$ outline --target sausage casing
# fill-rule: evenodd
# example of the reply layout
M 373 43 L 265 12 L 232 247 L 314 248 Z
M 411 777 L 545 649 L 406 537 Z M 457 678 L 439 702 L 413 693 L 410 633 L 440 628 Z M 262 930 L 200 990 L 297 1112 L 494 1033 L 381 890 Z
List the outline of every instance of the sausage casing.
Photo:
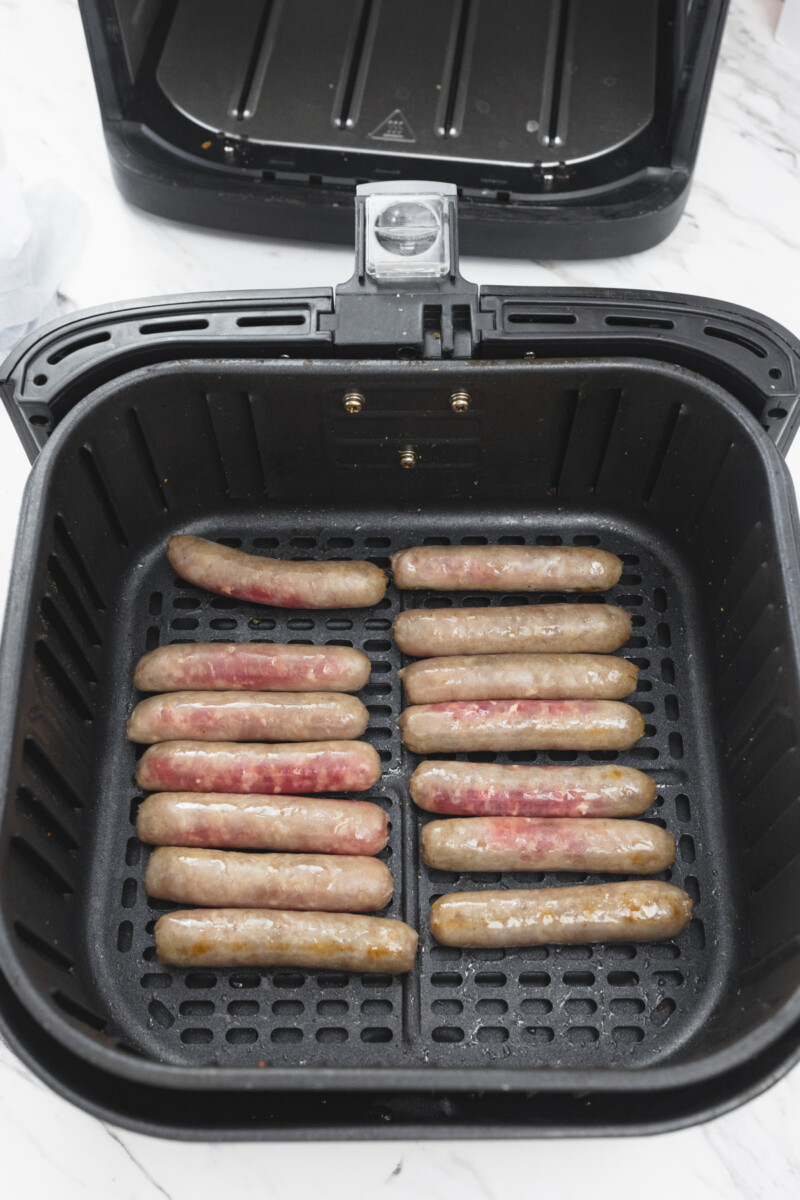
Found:
M 358 738 L 366 728 L 370 714 L 355 696 L 328 692 L 308 693 L 185 691 L 149 697 L 136 706 L 127 723 L 127 738 L 133 742 L 150 744 L 169 740 L 306 742 Z
M 398 646 L 404 653 L 417 657 L 428 657 L 529 652 L 572 653 L 608 653 L 618 649 L 631 637 L 631 616 L 621 608 L 604 604 L 553 604 L 504 607 L 449 609 L 410 609 L 400 613 L 394 621 L 394 635 Z
M 637 685 L 638 667 L 623 658 L 597 654 L 577 654 L 519 653 L 437 657 L 414 662 L 399 671 L 408 704 L 422 704 L 456 700 L 521 699 L 621 699 L 633 692 Z
M 397 720 L 404 744 L 415 753 L 531 750 L 619 750 L 631 747 L 644 733 L 644 719 L 636 709 L 616 701 L 564 701 L 489 700 L 485 701 L 459 701 L 437 704 L 413 706 L 404 710 Z
M 290 967 L 365 972 L 403 973 L 413 969 L 418 941 L 417 932 L 401 921 L 375 917 L 332 913 L 234 909 L 195 909 L 164 914 L 155 924 L 155 938 L 158 960 L 162 963 L 182 967 Z
M 409 548 L 393 555 L 391 561 L 396 586 L 402 589 L 417 589 L 503 591 L 600 591 L 614 586 L 619 580 L 623 565 L 617 556 L 606 551 L 588 547 L 472 546 L 430 546 Z
M 314 799 L 306 797 L 177 792 L 152 794 L 140 805 L 137 816 L 137 835 L 141 841 L 156 845 L 355 855 L 376 855 L 388 842 L 388 816 L 377 804 L 353 800 Z
M 139 762 L 136 777 L 139 786 L 145 790 L 283 794 L 363 791 L 373 786 L 381 776 L 380 759 L 374 747 L 362 741 L 344 741 L 274 744 L 186 741 L 172 741 L 155 744 L 147 749 Z
M 145 873 L 144 886 L 148 895 L 156 898 L 208 907 L 272 908 L 311 911 L 366 912 L 379 910 L 389 903 L 393 892 L 393 879 L 388 867 L 377 858 L 319 854 L 265 854 L 177 847 L 158 847 L 151 853 Z
M 687 926 L 691 916 L 692 902 L 683 890 L 665 882 L 639 880 L 633 881 L 553 888 L 452 893 L 441 897 L 432 904 L 431 929 L 437 940 L 446 945 L 468 947 L 504 947 L 559 943 L 579 944 L 616 941 L 658 941 L 676 936 Z
M 453 871 L 572 871 L 590 873 L 649 874 L 665 870 L 673 863 L 675 855 L 674 838 L 662 828 L 642 821 L 576 818 L 479 817 L 428 822 L 420 832 L 423 860 L 431 868 Z
M 170 564 L 180 577 L 209 591 L 257 603 L 288 608 L 324 609 L 366 607 L 376 604 L 385 595 L 387 577 L 380 568 L 366 561 L 337 561 L 295 562 L 248 554 L 206 539 L 193 536 L 179 535 L 170 538 L 167 551 Z
M 459 816 L 600 817 L 621 817 L 637 815 L 649 808 L 656 798 L 656 785 L 651 777 L 633 768 L 609 764 L 575 767 L 469 763 L 453 761 L 421 762 L 412 775 L 409 786 L 411 796 L 419 807 L 429 812 Z
M 370 663 L 366 655 L 350 647 L 250 643 L 185 643 L 155 648 L 143 656 L 135 668 L 134 685 L 139 691 L 162 692 L 198 689 L 206 690 L 317 691 L 354 692 L 363 688 L 369 679 Z

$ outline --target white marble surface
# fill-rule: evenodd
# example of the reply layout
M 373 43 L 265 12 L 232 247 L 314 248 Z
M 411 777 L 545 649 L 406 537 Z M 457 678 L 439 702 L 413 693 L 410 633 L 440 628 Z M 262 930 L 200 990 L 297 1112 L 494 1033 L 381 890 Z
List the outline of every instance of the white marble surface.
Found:
M 259 1145 L 186 1145 L 133 1135 L 106 1126 L 55 1097 L 0 1044 L 0 1190 L 11 1198 L 57 1194 L 60 1200 L 167 1197 L 196 1200 L 221 1193 L 275 1197 L 386 1195 L 472 1198 L 546 1195 L 548 1200 L 607 1199 L 637 1188 L 653 1200 L 684 1194 L 691 1197 L 779 1200 L 800 1195 L 800 1069 L 748 1106 L 705 1126 L 652 1139 L 495 1143 Z M 733 0 L 692 194 L 680 227 L 664 245 L 629 259 L 563 264 L 464 259 L 464 274 L 481 283 L 657 288 L 715 296 L 753 306 L 800 333 L 800 90 L 800 59 L 773 40 L 780 0 Z M 10 158 L 29 183 L 52 176 L 68 184 L 86 201 L 92 230 L 82 260 L 62 286 L 62 308 L 83 307 L 128 297 L 220 288 L 332 285 L 350 275 L 350 251 L 223 235 L 169 224 L 126 207 L 111 183 L 75 0 L 0 0 L 0 121 Z M 0 416 L 0 601 L 5 593 L 17 514 L 28 466 L 4 413 Z M 800 441 L 789 462 L 800 480 Z

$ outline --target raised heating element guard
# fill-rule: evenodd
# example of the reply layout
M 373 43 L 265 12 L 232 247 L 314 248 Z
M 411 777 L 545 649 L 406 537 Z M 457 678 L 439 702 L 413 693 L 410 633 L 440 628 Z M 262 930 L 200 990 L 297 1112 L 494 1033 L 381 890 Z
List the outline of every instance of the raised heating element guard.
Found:
M 766 1087 L 800 1056 L 800 838 L 795 820 L 800 689 L 797 511 L 782 456 L 797 422 L 799 349 L 789 336 L 755 315 L 709 302 L 649 294 L 478 289 L 459 278 L 453 189 L 421 184 L 360 191 L 355 276 L 339 290 L 192 297 L 76 316 L 34 334 L 3 364 L 2 393 L 35 461 L 25 496 L 0 663 L 0 1023 L 11 1045 L 52 1087 L 103 1118 L 148 1132 L 203 1139 L 552 1135 L 651 1131 L 683 1125 L 726 1110 Z M 373 609 L 314 612 L 266 608 L 205 592 L 176 578 L 163 553 L 168 536 L 187 531 L 279 558 L 369 559 L 386 569 L 392 552 L 410 544 L 601 544 L 624 558 L 620 584 L 590 599 L 629 610 L 634 634 L 621 652 L 641 668 L 633 702 L 645 719 L 645 737 L 628 753 L 475 755 L 482 761 L 627 762 L 654 775 L 659 797 L 645 817 L 673 833 L 679 854 L 667 877 L 687 889 L 696 906 L 689 930 L 667 943 L 467 951 L 437 945 L 427 928 L 431 901 L 442 891 L 566 884 L 575 876 L 454 875 L 425 868 L 417 849 L 424 815 L 409 802 L 407 782 L 419 759 L 402 747 L 395 722 L 403 706 L 391 622 L 402 607 L 522 604 L 577 596 L 388 592 Z M 124 738 L 136 659 L 159 644 L 205 641 L 306 641 L 357 646 L 371 658 L 372 674 L 362 694 L 384 775 L 370 796 L 388 812 L 395 896 L 387 911 L 420 929 L 418 967 L 405 977 L 297 970 L 174 970 L 155 961 L 153 922 L 168 905 L 143 893 L 147 849 L 135 837 L 137 749 Z

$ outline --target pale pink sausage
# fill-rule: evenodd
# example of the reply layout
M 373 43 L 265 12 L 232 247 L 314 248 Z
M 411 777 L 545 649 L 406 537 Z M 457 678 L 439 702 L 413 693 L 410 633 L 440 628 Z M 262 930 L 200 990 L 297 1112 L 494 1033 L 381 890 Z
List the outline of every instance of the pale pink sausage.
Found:
M 637 685 L 638 667 L 622 658 L 597 654 L 575 654 L 522 653 L 437 657 L 414 662 L 399 671 L 408 704 L 421 704 L 455 700 L 516 699 L 621 699 L 633 692 Z
M 139 691 L 162 692 L 196 689 L 213 690 L 325 691 L 354 692 L 363 688 L 369 679 L 370 663 L 366 655 L 350 647 L 271 644 L 195 643 L 170 645 L 154 649 L 140 659 L 135 670 L 134 685 Z
M 438 704 L 413 706 L 404 710 L 397 720 L 404 744 L 415 753 L 531 750 L 621 750 L 631 747 L 644 733 L 644 720 L 636 709 L 616 701 L 564 701 L 489 700 L 485 701 L 460 701 Z
M 127 736 L 130 741 L 149 744 L 170 740 L 303 742 L 357 738 L 365 731 L 369 717 L 366 707 L 354 696 L 327 692 L 287 693 L 188 691 L 149 697 L 137 705 L 127 723 Z
M 375 917 L 333 913 L 232 909 L 195 909 L 165 914 L 155 924 L 155 942 L 159 962 L 185 968 L 194 967 L 289 967 L 361 972 L 402 973 L 413 969 L 418 941 L 417 932 L 401 921 Z
M 609 764 L 573 767 L 495 764 L 477 764 L 453 761 L 430 761 L 419 764 L 411 777 L 409 789 L 414 802 L 425 811 L 460 816 L 603 817 L 621 817 L 637 815 L 647 810 L 656 799 L 656 785 L 652 778 L 633 768 Z
M 256 794 L 365 791 L 380 779 L 380 759 L 374 747 L 361 741 L 340 741 L 280 744 L 210 743 L 195 741 L 173 741 L 156 744 L 147 749 L 139 762 L 136 778 L 141 789 L 156 791 L 187 791 Z
M 431 930 L 438 941 L 446 945 L 466 947 L 506 947 L 558 943 L 586 944 L 596 942 L 626 941 L 646 942 L 672 938 L 686 928 L 691 917 L 692 903 L 686 892 L 670 884 L 656 881 L 629 881 L 623 882 L 553 888 L 452 893 L 441 897 L 432 904 Z
M 180 577 L 209 591 L 262 604 L 289 608 L 330 609 L 364 607 L 376 604 L 385 594 L 388 579 L 380 568 L 366 561 L 336 561 L 296 562 L 248 554 L 207 539 L 179 534 L 170 538 L 167 551 L 170 564 Z
M 304 852 L 352 855 L 376 855 L 386 846 L 388 839 L 388 816 L 377 804 L 354 800 L 312 799 L 306 797 L 177 792 L 152 794 L 140 805 L 137 816 L 137 835 L 141 841 L 157 845 Z
M 650 874 L 664 870 L 674 862 L 675 846 L 673 837 L 660 827 L 641 821 L 576 818 L 474 817 L 428 822 L 421 831 L 422 856 L 428 867 L 451 871 L 572 871 L 589 873 Z
M 406 654 L 418 657 L 532 652 L 567 653 L 607 653 L 618 649 L 631 637 L 631 615 L 618 607 L 602 604 L 552 604 L 511 607 L 486 607 L 454 609 L 410 609 L 399 614 L 394 623 L 394 634 L 398 647 Z
M 395 585 L 402 589 L 521 591 L 600 591 L 614 586 L 619 580 L 623 565 L 617 556 L 607 551 L 586 547 L 487 546 L 412 547 L 395 554 L 391 560 Z
M 318 854 L 263 854 L 221 850 L 174 847 L 159 847 L 152 852 L 146 869 L 144 883 L 146 894 L 156 898 L 208 907 L 274 908 L 296 910 L 350 912 L 369 912 L 384 908 L 392 898 L 393 880 L 389 868 L 377 858 Z

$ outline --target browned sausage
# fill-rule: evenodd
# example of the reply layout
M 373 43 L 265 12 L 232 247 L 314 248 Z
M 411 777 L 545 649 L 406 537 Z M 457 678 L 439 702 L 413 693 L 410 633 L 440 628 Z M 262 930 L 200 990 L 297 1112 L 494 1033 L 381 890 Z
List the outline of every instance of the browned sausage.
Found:
M 674 937 L 687 927 L 693 904 L 684 891 L 668 883 L 638 880 L 594 885 L 519 890 L 466 892 L 444 895 L 432 904 L 431 929 L 437 940 L 446 945 L 468 947 L 529 946 L 548 943 L 585 943 L 619 941 L 657 941 Z
M 185 739 L 211 741 L 275 741 L 279 742 L 350 739 L 359 737 L 366 728 L 369 717 L 365 706 L 354 696 L 327 692 L 287 693 L 188 691 L 150 697 L 137 705 L 127 723 L 127 738 L 133 742 L 150 744 L 162 741 Z
M 140 659 L 135 670 L 134 686 L 142 692 L 163 692 L 195 689 L 214 690 L 326 691 L 355 692 L 363 688 L 369 679 L 370 663 L 366 655 L 350 647 L 270 644 L 195 643 L 170 645 L 152 650 Z
M 649 874 L 664 870 L 675 861 L 675 840 L 663 828 L 640 821 L 579 818 L 473 817 L 430 822 L 420 831 L 423 860 L 431 868 L 453 871 L 574 871 L 590 873 Z
M 137 816 L 137 835 L 141 841 L 157 845 L 304 852 L 353 855 L 376 855 L 388 842 L 388 817 L 377 804 L 353 800 L 311 799 L 306 797 L 177 792 L 152 794 L 140 805 Z
M 455 700 L 516 699 L 621 699 L 633 692 L 637 685 L 638 667 L 624 659 L 607 655 L 577 654 L 520 653 L 439 657 L 415 661 L 399 671 L 408 703 L 421 704 Z
M 656 798 L 656 785 L 652 778 L 638 770 L 613 764 L 573 767 L 467 763 L 452 761 L 422 762 L 413 773 L 409 786 L 411 796 L 419 807 L 429 812 L 465 816 L 594 817 L 621 817 L 637 815 L 649 808 Z
M 345 741 L 275 744 L 259 744 L 226 742 L 172 741 L 157 744 L 147 749 L 139 762 L 136 778 L 141 789 L 157 791 L 216 791 L 232 793 L 257 794 L 364 791 L 373 786 L 381 776 L 380 759 L 372 745 L 359 741 Z
M 615 606 L 600 604 L 554 604 L 512 607 L 448 609 L 411 609 L 399 614 L 394 623 L 394 634 L 398 647 L 407 654 L 418 657 L 529 652 L 572 653 L 606 653 L 619 649 L 631 635 L 631 619 L 628 613 Z
M 600 591 L 614 586 L 619 580 L 623 565 L 617 556 L 606 551 L 586 547 L 475 546 L 412 547 L 393 555 L 391 560 L 396 586 L 402 589 L 418 589 L 498 591 Z
M 616 701 L 559 701 L 496 700 L 492 701 L 462 701 L 409 707 L 399 716 L 398 721 L 404 744 L 415 753 L 475 751 L 551 750 L 619 750 L 631 747 L 644 733 L 644 720 L 636 709 Z
M 158 960 L 162 963 L 182 967 L 288 967 L 363 972 L 403 973 L 413 969 L 418 941 L 418 934 L 407 925 L 397 920 L 347 914 L 266 910 L 195 909 L 165 914 L 155 924 L 155 937 Z
M 393 891 L 393 878 L 387 866 L 377 858 L 319 854 L 265 854 L 177 847 L 158 847 L 152 852 L 146 869 L 144 883 L 146 894 L 156 898 L 208 907 L 272 908 L 310 911 L 365 912 L 380 910 L 390 902 Z
M 180 577 L 209 591 L 262 604 L 290 608 L 327 609 L 366 607 L 376 604 L 385 594 L 388 579 L 380 568 L 366 561 L 336 561 L 296 562 L 249 554 L 203 538 L 182 535 L 169 538 L 168 557 L 173 568 Z

